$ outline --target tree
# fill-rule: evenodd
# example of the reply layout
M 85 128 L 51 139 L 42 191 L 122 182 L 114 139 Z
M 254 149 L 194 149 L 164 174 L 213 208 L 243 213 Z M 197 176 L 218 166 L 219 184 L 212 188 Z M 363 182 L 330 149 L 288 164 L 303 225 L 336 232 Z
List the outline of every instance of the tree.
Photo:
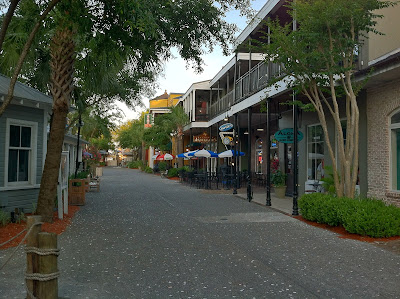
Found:
M 173 136 L 177 139 L 177 153 L 179 152 L 183 152 L 183 127 L 189 122 L 189 118 L 187 114 L 185 112 L 182 106 L 175 106 L 170 109 L 171 113 L 167 114 L 166 117 L 167 117 L 172 130 L 171 132 Z M 179 158 L 178 161 L 178 167 L 183 167 L 183 158 Z
M 53 27 L 53 32 L 50 49 L 51 55 L 51 92 L 53 96 L 53 115 L 46 159 L 38 202 L 38 213 L 42 215 L 45 221 L 52 221 L 53 197 L 55 193 L 67 112 L 69 107 L 73 85 L 85 86 L 84 82 L 74 79 L 75 74 L 80 79 L 84 78 L 96 85 L 98 93 L 104 95 L 109 94 L 111 99 L 124 91 L 109 84 L 104 84 L 103 80 L 113 82 L 132 81 L 133 96 L 127 95 L 124 100 L 131 105 L 136 102 L 138 93 L 146 80 L 154 80 L 154 74 L 163 62 L 171 57 L 170 49 L 174 47 L 178 49 L 180 55 L 188 62 L 194 62 L 197 69 L 201 69 L 201 54 L 207 49 L 211 50 L 215 44 L 220 44 L 225 52 L 228 53 L 228 45 L 232 38 L 236 27 L 225 22 L 223 16 L 230 6 L 248 12 L 248 0 L 219 0 L 214 3 L 206 0 L 169 1 L 171 2 L 149 0 L 133 1 L 102 1 L 66 0 L 60 3 L 46 24 Z M 29 46 L 23 48 L 11 82 L 9 94 L 0 110 L 0 115 L 11 100 L 15 81 L 22 67 L 22 63 L 33 40 L 32 33 L 25 44 Z M 91 71 L 96 68 L 81 69 L 82 74 L 74 72 L 74 66 L 80 63 L 89 66 L 89 60 L 95 67 L 99 64 L 109 66 L 104 73 Z M 58 1 L 54 0 L 41 16 L 32 31 L 35 35 L 44 19 Z
M 333 174 L 337 195 L 354 198 L 358 169 L 359 129 L 359 111 L 357 101 L 357 95 L 364 83 L 354 81 L 358 51 L 363 45 L 362 39 L 367 37 L 368 33 L 382 34 L 373 27 L 382 16 L 377 14 L 376 10 L 394 5 L 393 1 L 373 0 L 296 0 L 287 5 L 289 13 L 299 26 L 293 31 L 293 23 L 283 24 L 279 19 L 266 22 L 270 29 L 270 34 L 266 34 L 265 39 L 270 38 L 271 43 L 259 44 L 260 50 L 268 55 L 265 61 L 283 64 L 285 68 L 285 74 L 274 82 L 284 78 L 288 85 L 294 88 L 294 92 L 303 94 L 309 102 L 305 107 L 314 109 L 318 116 L 325 135 L 325 139 L 332 162 Z M 327 126 L 327 115 L 331 116 L 335 125 L 338 159 L 336 159 L 334 147 L 331 142 Z M 346 143 L 341 121 L 342 117 L 346 117 Z M 341 115 L 339 111 L 340 104 L 346 108 L 345 114 Z

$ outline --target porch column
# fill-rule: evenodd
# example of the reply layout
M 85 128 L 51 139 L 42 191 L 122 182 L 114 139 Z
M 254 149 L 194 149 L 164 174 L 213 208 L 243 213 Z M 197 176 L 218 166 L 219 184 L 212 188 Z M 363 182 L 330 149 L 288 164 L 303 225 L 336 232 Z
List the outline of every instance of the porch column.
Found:
M 236 151 L 240 152 L 240 145 L 239 147 L 240 141 L 240 137 L 239 118 L 239 114 L 237 114 L 236 116 L 235 114 L 236 129 L 235 134 L 237 139 L 235 145 Z M 240 170 L 239 166 L 240 156 L 238 155 L 236 155 L 235 164 L 237 176 L 236 181 L 236 186 L 238 190 L 240 187 Z
M 298 107 L 295 103 L 293 106 L 293 150 L 292 155 L 293 167 L 292 172 L 293 170 L 293 210 L 292 215 L 299 215 L 297 198 L 298 200 L 298 168 L 297 170 L 298 160 L 297 154 L 298 150 L 298 138 L 297 134 L 298 128 L 297 120 L 298 114 Z M 293 102 L 297 101 L 296 100 L 296 96 L 293 90 Z
M 237 137 L 236 139 L 237 129 L 237 114 L 235 114 L 233 124 L 234 124 L 233 135 L 233 155 L 232 159 L 234 164 L 233 171 L 233 194 L 237 194 L 237 175 L 236 166 L 237 168 L 236 159 L 236 154 L 237 148 L 236 143 Z
M 249 202 L 251 202 L 253 194 L 252 190 L 251 181 L 252 177 L 251 170 L 251 154 L 252 134 L 251 128 L 252 112 L 252 107 L 249 107 L 248 110 L 248 173 L 247 192 L 247 198 Z
M 266 140 L 267 144 L 266 153 L 267 158 L 266 159 L 267 164 L 266 171 L 266 199 L 266 206 L 271 206 L 271 194 L 270 183 L 271 185 L 270 178 L 270 166 L 271 162 L 270 155 L 270 145 L 271 147 L 270 140 L 270 98 L 267 98 L 266 101 L 267 116 L 266 125 Z
M 249 76 L 249 80 L 247 81 L 249 81 L 248 92 L 250 95 L 251 91 L 251 65 L 252 59 L 251 44 L 251 40 L 249 40 L 249 68 L 248 72 Z

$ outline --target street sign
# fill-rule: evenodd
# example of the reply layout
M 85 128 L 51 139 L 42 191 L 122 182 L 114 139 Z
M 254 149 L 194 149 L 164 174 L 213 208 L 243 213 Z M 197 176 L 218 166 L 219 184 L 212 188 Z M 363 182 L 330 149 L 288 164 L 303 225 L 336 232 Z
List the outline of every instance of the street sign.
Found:
M 291 128 L 286 128 L 275 133 L 275 135 L 274 135 L 277 141 L 283 143 L 293 143 L 294 139 L 293 129 Z M 298 130 L 297 133 L 297 141 L 301 141 L 302 140 L 304 136 L 302 132 Z

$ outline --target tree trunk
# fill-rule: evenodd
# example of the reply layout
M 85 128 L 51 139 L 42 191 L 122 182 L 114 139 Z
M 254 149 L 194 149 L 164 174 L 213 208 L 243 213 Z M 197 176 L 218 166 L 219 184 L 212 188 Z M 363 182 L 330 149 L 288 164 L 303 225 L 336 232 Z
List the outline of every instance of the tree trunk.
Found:
M 69 109 L 69 103 L 72 90 L 73 69 L 75 46 L 73 40 L 73 34 L 72 30 L 59 28 L 52 39 L 51 48 L 51 67 L 52 71 L 51 78 L 52 83 L 51 92 L 53 96 L 53 115 L 47 153 L 43 172 L 42 176 L 37 208 L 38 214 L 42 216 L 43 221 L 48 222 L 52 222 L 53 218 L 53 208 L 56 195 L 60 162 L 63 142 L 65 133 L 66 119 Z

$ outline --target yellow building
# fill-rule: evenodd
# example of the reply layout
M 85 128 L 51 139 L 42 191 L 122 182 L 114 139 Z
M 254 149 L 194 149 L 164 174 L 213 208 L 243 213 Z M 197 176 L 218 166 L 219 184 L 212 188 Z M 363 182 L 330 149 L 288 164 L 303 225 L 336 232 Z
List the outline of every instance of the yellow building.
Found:
M 151 118 L 153 123 L 155 118 L 159 114 L 169 113 L 171 108 L 175 106 L 179 101 L 183 94 L 181 93 L 175 93 L 173 92 L 168 94 L 166 90 L 163 94 L 149 101 L 149 114 L 153 116 Z M 154 148 L 150 147 L 148 152 L 148 156 L 147 158 L 149 162 L 149 167 L 153 167 L 154 160 L 152 158 L 155 153 Z M 175 138 L 172 138 L 171 154 L 175 156 L 180 153 L 176 153 L 176 143 Z M 175 158 L 172 163 L 176 162 Z

